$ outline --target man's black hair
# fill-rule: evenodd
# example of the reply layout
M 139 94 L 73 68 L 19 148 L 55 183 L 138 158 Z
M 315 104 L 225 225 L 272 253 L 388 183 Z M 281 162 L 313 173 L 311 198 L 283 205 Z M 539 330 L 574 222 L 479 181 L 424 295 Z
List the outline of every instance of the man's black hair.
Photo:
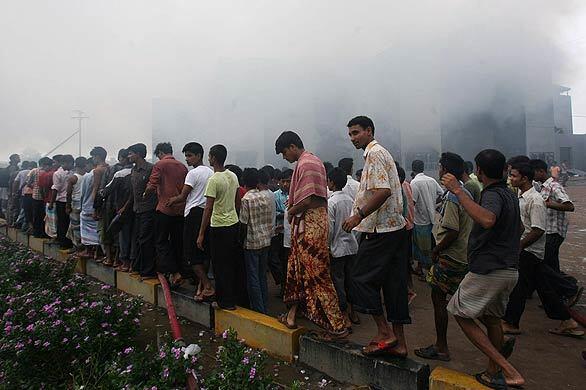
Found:
M 291 145 L 294 145 L 301 149 L 305 148 L 301 139 L 298 134 L 292 131 L 285 131 L 279 136 L 275 142 L 275 150 L 277 155 L 283 152 L 283 150 Z
M 213 157 L 216 161 L 218 163 L 222 165 L 225 163 L 227 156 L 227 150 L 225 146 L 220 144 L 216 145 L 215 145 L 210 148 L 209 155 Z
M 75 159 L 74 166 L 77 168 L 82 168 L 86 167 L 88 162 L 86 158 L 84 157 L 78 157 Z
M 397 171 L 401 185 L 405 180 L 406 176 L 406 173 L 403 167 L 397 165 Z
M 444 152 L 441 156 L 439 162 L 445 170 L 455 176 L 460 181 L 464 172 L 464 161 L 460 155 L 450 152 Z
M 517 162 L 511 166 L 511 169 L 517 170 L 522 177 L 526 177 L 531 183 L 534 180 L 535 172 L 533 167 L 527 162 Z
M 53 160 L 51 158 L 47 157 L 42 157 L 39 161 L 39 166 L 48 166 L 53 164 Z
M 502 180 L 505 167 L 506 167 L 506 159 L 504 155 L 499 151 L 494 149 L 486 149 L 477 154 L 475 158 L 475 162 L 479 170 L 483 172 L 485 176 L 491 179 L 495 179 Z
M 30 162 L 27 160 L 21 162 L 21 169 L 24 170 L 30 169 Z
M 61 164 L 61 160 L 63 156 L 64 155 L 59 154 L 52 156 L 52 160 L 54 163 Z
M 129 153 L 127 149 L 120 149 L 118 152 L 118 158 L 128 158 L 128 155 Z
M 239 181 L 239 183 L 242 177 L 243 171 L 239 166 L 231 164 L 229 164 L 225 166 L 226 169 L 234 173 L 237 177 Z
M 107 156 L 107 151 L 102 147 L 99 146 L 95 147 L 91 150 L 90 155 L 93 157 L 99 157 L 100 159 L 105 161 L 105 160 Z
M 74 159 L 72 155 L 68 154 L 66 155 L 62 155 L 60 160 L 61 164 L 64 164 L 69 163 L 73 165 L 74 163 Z
M 269 179 L 270 179 L 274 178 L 275 174 L 275 168 L 269 165 L 265 165 L 259 170 L 265 172 L 267 175 L 268 173 Z
M 282 175 L 282 171 L 279 169 L 274 169 L 274 174 L 273 179 L 277 181 L 281 179 Z
M 35 161 L 31 161 L 28 163 L 30 163 L 29 167 L 30 169 L 37 168 L 38 166 L 37 162 Z
M 291 169 L 284 169 L 281 175 L 281 180 L 291 180 L 293 174 L 293 170 Z
M 143 158 L 143 159 L 146 158 L 147 153 L 147 149 L 145 144 L 141 143 L 137 143 L 128 147 L 127 149 L 135 154 L 136 154 Z
M 529 163 L 535 171 L 536 170 L 542 170 L 546 172 L 547 174 L 548 170 L 548 164 L 544 161 L 540 159 L 531 159 Z
M 18 158 L 20 158 L 19 154 L 11 154 L 9 157 L 9 162 L 11 163 Z
M 374 123 L 369 117 L 365 116 L 358 116 L 353 118 L 348 122 L 347 127 L 349 128 L 353 126 L 359 125 L 361 127 L 366 130 L 369 126 L 371 128 L 373 136 L 374 136 L 375 131 L 375 127 Z
M 421 160 L 414 160 L 412 163 L 412 171 L 418 174 L 424 172 L 425 166 L 424 162 Z
M 338 167 L 342 169 L 343 169 L 347 176 L 348 175 L 352 175 L 353 163 L 354 163 L 352 158 L 342 158 L 338 163 Z
M 323 162 L 323 167 L 324 165 L 325 171 L 326 173 L 330 171 L 335 168 L 334 167 L 333 164 L 328 161 L 324 161 L 326 162 Z
M 342 169 L 338 167 L 339 168 L 334 168 L 328 171 L 327 176 L 328 180 L 332 181 L 334 184 L 337 190 L 341 190 L 346 186 L 347 182 L 347 176 L 346 172 Z
M 469 175 L 473 173 L 474 171 L 474 166 L 472 162 L 470 161 L 465 161 L 464 166 L 465 172 Z
M 512 166 L 519 163 L 528 163 L 530 162 L 530 158 L 528 156 L 522 155 L 518 155 L 520 156 L 515 156 L 510 158 L 506 163 L 507 165 Z
M 159 153 L 166 154 L 173 154 L 173 149 L 171 143 L 167 142 L 161 142 L 163 143 L 158 143 L 154 151 L 155 156 L 159 154 Z
M 257 172 L 259 172 L 259 183 L 264 185 L 268 185 L 271 179 L 271 178 L 266 170 L 261 169 Z
M 245 168 L 243 172 L 242 173 L 242 185 L 243 185 L 249 188 L 256 188 L 259 183 L 259 170 L 255 168 Z
M 202 159 L 204 156 L 204 150 L 201 144 L 200 144 L 196 142 L 190 142 L 185 145 L 182 150 L 182 153 L 189 152 L 195 155 L 199 154 Z

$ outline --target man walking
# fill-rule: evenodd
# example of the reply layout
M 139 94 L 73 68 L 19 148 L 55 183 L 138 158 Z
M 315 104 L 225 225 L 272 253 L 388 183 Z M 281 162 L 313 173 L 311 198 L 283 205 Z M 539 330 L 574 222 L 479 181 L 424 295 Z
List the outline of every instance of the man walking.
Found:
M 517 269 L 521 234 L 519 203 L 515 196 L 508 188 L 503 176 L 506 165 L 505 155 L 496 150 L 488 149 L 480 152 L 476 157 L 477 175 L 484 188 L 479 205 L 472 199 L 455 176 L 448 173 L 442 177 L 442 184 L 457 197 L 458 201 L 475 223 L 469 236 L 468 255 L 469 271 L 448 303 L 447 310 L 454 316 L 464 333 L 477 348 L 490 359 L 487 370 L 475 376 L 480 383 L 493 388 L 506 388 L 506 386 L 522 386 L 526 381 L 500 352 L 503 344 L 503 335 L 500 319 L 503 315 L 511 292 L 517 283 L 518 273 Z M 486 334 L 475 321 L 476 319 L 487 327 Z
M 403 202 L 401 186 L 395 163 L 390 153 L 374 139 L 375 127 L 373 121 L 365 116 L 359 116 L 350 120 L 347 126 L 350 138 L 355 148 L 364 150 L 363 155 L 365 162 L 359 188 L 354 205 L 353 215 L 345 221 L 343 227 L 348 233 L 353 229 L 362 233 L 356 260 L 350 276 L 349 299 L 356 311 L 371 315 L 377 327 L 377 333 L 363 351 L 365 355 L 386 354 L 405 358 L 408 354 L 403 326 L 411 322 L 408 306 L 407 263 L 407 246 L 408 240 L 403 213 Z M 381 289 L 385 307 L 381 301 Z

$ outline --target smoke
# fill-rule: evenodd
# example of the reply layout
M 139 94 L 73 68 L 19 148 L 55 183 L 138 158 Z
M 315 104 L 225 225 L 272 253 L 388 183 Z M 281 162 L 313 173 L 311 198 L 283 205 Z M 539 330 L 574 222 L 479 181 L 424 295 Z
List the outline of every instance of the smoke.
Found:
M 5 3 L 0 18 L 0 154 L 30 149 L 45 153 L 76 130 L 72 109 L 83 109 L 90 117 L 84 124 L 83 153 L 87 154 L 93 145 L 104 145 L 111 154 L 132 143 L 171 140 L 179 153 L 183 142 L 198 140 L 207 148 L 218 142 L 229 146 L 229 160 L 245 165 L 284 164 L 274 153 L 274 140 L 282 130 L 298 130 L 309 149 L 334 163 L 343 156 L 359 157 L 347 139 L 345 123 L 354 115 L 365 114 L 375 119 L 378 138 L 403 160 L 437 150 L 438 145 L 450 145 L 450 140 L 442 139 L 440 128 L 453 130 L 452 134 L 466 138 L 461 131 L 482 121 L 504 129 L 519 120 L 519 108 L 551 94 L 551 84 L 565 77 L 571 66 L 556 47 L 558 26 L 582 8 L 578 1 L 525 0 L 509 1 L 458 0 L 406 2 L 402 1 L 311 1 L 307 0 L 194 2 L 190 1 L 28 1 Z M 76 138 L 58 150 L 62 153 L 77 153 Z M 452 146 L 465 149 L 465 143 Z

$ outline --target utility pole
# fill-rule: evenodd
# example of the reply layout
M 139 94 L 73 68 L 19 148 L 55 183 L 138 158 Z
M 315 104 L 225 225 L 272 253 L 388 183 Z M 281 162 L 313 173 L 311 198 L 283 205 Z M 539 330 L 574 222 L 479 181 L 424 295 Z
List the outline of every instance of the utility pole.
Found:
M 90 116 L 86 116 L 84 112 L 80 110 L 74 110 L 74 112 L 78 115 L 70 117 L 73 119 L 77 119 L 78 121 L 78 131 L 77 129 L 79 143 L 78 148 L 79 157 L 83 156 L 82 155 L 82 123 L 83 119 L 88 119 L 89 117 Z

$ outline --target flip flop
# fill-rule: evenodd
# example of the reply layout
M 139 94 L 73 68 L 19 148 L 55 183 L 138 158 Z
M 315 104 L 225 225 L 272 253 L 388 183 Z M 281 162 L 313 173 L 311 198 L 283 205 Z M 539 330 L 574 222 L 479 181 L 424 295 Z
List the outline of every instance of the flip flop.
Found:
M 491 377 L 486 371 L 475 374 L 474 376 L 477 381 L 483 385 L 493 389 L 500 390 L 507 390 L 508 388 L 506 381 L 502 372 L 497 373 L 496 375 Z
M 414 351 L 415 355 L 422 358 L 432 360 L 446 361 L 446 362 L 451 360 L 449 354 L 444 353 L 440 353 L 435 345 L 431 345 L 423 348 L 415 349 Z
M 393 341 L 395 342 L 390 343 L 383 341 L 378 342 L 372 341 L 366 346 L 362 348 L 362 351 L 363 355 L 372 357 L 373 356 L 378 356 L 383 354 L 388 350 L 392 348 L 398 344 L 398 340 Z M 365 350 L 369 346 L 376 346 L 377 348 L 373 350 L 369 351 Z
M 331 333 L 326 331 L 322 332 L 312 332 L 318 340 L 319 340 L 323 342 L 348 342 L 347 338 L 349 334 L 348 330 L 346 330 L 341 333 L 337 334 L 335 333 Z
M 297 324 L 292 324 L 294 325 L 289 324 L 287 320 L 287 314 L 285 313 L 283 313 L 278 316 L 278 320 L 281 324 L 285 325 L 288 329 L 296 329 L 298 328 Z
M 561 336 L 563 336 L 582 339 L 584 335 L 584 331 L 577 329 L 579 328 L 565 329 L 555 328 L 549 330 L 549 333 Z

